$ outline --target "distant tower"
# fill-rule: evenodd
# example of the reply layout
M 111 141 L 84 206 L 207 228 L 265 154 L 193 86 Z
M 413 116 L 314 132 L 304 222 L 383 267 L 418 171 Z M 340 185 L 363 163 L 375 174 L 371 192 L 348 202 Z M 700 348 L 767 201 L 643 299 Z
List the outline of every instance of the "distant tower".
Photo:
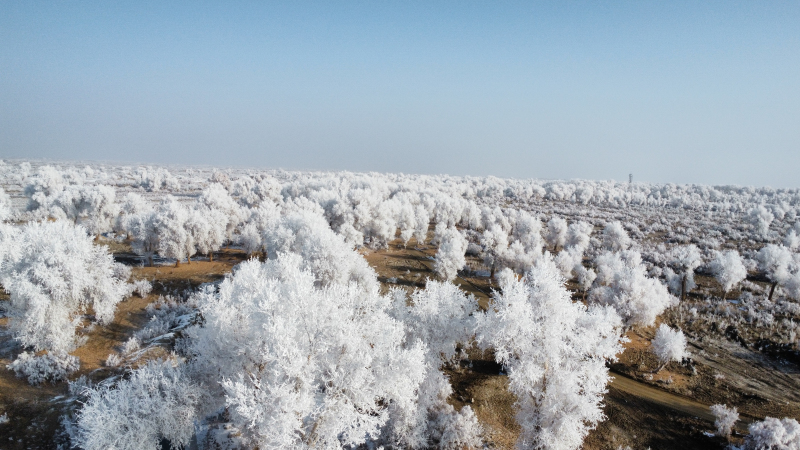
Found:
M 629 175 L 629 183 L 632 183 L 633 176 L 631 172 Z

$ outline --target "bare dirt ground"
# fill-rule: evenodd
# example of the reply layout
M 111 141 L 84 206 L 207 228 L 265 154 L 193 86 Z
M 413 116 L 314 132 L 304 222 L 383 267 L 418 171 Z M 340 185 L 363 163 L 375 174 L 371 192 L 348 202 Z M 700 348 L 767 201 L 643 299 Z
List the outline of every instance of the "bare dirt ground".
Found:
M 794 363 L 744 347 L 734 341 L 703 336 L 689 339 L 693 362 L 688 364 L 671 363 L 656 375 L 651 372 L 659 365 L 648 346 L 656 327 L 634 328 L 627 335 L 630 341 L 616 363 L 611 365 L 613 380 L 609 385 L 604 408 L 607 419 L 588 435 L 584 445 L 586 449 L 615 450 L 619 447 L 666 449 L 673 448 L 692 449 L 724 448 L 727 442 L 710 434 L 714 427 L 709 405 L 717 403 L 737 405 L 742 417 L 732 441 L 740 441 L 748 423 L 766 416 L 800 418 L 800 368 Z M 218 253 L 212 262 L 202 258 L 179 266 L 133 267 L 132 278 L 152 281 L 154 291 L 146 298 L 132 297 L 120 304 L 113 322 L 105 327 L 91 327 L 86 332 L 87 342 L 73 353 L 81 359 L 81 370 L 70 378 L 85 375 L 98 382 L 121 369 L 104 367 L 103 363 L 110 353 L 118 352 L 125 341 L 150 319 L 144 309 L 161 295 L 177 294 L 220 279 L 247 256 L 241 251 L 228 249 Z M 7 318 L 0 318 L 0 415 L 7 414 L 10 422 L 0 426 L 0 449 L 51 449 L 57 447 L 59 419 L 70 406 L 60 402 L 67 394 L 67 383 L 31 386 L 5 367 L 20 350 L 6 331 Z M 449 400 L 457 409 L 470 404 L 485 428 L 485 437 L 489 448 L 512 449 L 519 432 L 514 416 L 514 397 L 507 391 L 507 378 L 489 353 L 468 349 L 468 358 L 446 369 L 455 391 Z M 427 280 L 433 277 L 433 258 L 437 248 L 429 245 L 418 246 L 413 239 L 406 248 L 397 239 L 381 250 L 362 249 L 361 253 L 377 273 L 384 289 L 398 287 L 410 290 L 424 288 Z M 483 309 L 488 307 L 494 286 L 488 277 L 465 270 L 454 282 L 464 290 L 474 295 Z M 131 264 L 140 263 L 125 245 L 114 244 L 109 246 L 119 260 Z M 471 267 L 479 267 L 481 262 L 473 258 L 468 262 Z M 165 355 L 156 350 L 148 359 Z M 0 294 L 0 303 L 9 299 Z

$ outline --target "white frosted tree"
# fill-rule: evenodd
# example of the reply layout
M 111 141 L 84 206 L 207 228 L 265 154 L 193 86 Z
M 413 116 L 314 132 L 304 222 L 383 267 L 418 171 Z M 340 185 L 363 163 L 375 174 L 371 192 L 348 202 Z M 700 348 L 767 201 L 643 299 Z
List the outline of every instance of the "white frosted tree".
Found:
M 203 255 L 208 255 L 210 260 L 213 260 L 213 252 L 218 251 L 226 239 L 226 219 L 224 215 L 221 211 L 209 208 L 198 203 L 195 207 L 188 209 L 187 214 L 187 219 L 183 226 L 191 238 L 186 240 L 187 248 L 187 262 L 190 262 L 189 257 L 195 253 L 199 253 Z
M 587 307 L 579 302 L 573 302 L 564 285 L 564 280 L 547 252 L 521 281 L 508 271 L 500 276 L 502 290 L 494 295 L 494 299 L 487 313 L 478 316 L 477 339 L 481 345 L 494 350 L 496 360 L 507 368 L 509 375 L 509 389 L 516 397 L 517 421 L 522 429 L 516 446 L 521 449 L 546 449 L 569 450 L 579 448 L 589 430 L 604 418 L 601 407 L 609 376 L 606 361 L 614 360 L 621 349 L 620 318 L 612 308 L 599 306 Z
M 764 207 L 764 205 L 759 205 L 748 210 L 747 219 L 750 223 L 754 231 L 754 233 L 760 237 L 766 237 L 769 231 L 770 224 L 771 224 L 775 217 L 771 211 Z
M 188 256 L 187 249 L 193 247 L 192 235 L 187 232 L 185 225 L 189 217 L 188 209 L 171 196 L 167 196 L 161 202 L 155 210 L 152 216 L 152 229 L 157 237 L 157 252 L 160 256 L 168 258 L 174 258 L 176 261 L 176 266 L 180 266 L 180 260 Z
M 452 393 L 452 387 L 440 368 L 456 359 L 458 344 L 467 345 L 473 337 L 474 327 L 473 313 L 477 311 L 478 305 L 474 296 L 466 294 L 453 284 L 430 280 L 424 290 L 418 290 L 412 293 L 410 303 L 404 290 L 395 290 L 392 294 L 394 300 L 391 315 L 405 325 L 406 333 L 405 342 L 425 342 L 425 378 L 418 389 L 416 402 L 393 407 L 389 427 L 393 440 L 404 446 L 413 448 L 428 447 L 460 449 L 479 447 L 481 429 L 470 407 L 466 406 L 458 413 L 446 400 Z
M 632 241 L 631 240 L 621 223 L 617 221 L 609 222 L 602 231 L 602 244 L 604 249 L 612 251 L 618 251 L 627 250 L 630 246 Z
M 768 244 L 760 250 L 756 255 L 756 260 L 758 264 L 758 269 L 763 272 L 772 283 L 768 298 L 771 301 L 777 286 L 786 284 L 792 277 L 792 266 L 795 265 L 791 251 L 782 245 Z
M 545 239 L 552 248 L 555 253 L 559 248 L 563 246 L 566 240 L 568 228 L 567 221 L 558 216 L 553 216 L 547 223 L 547 229 L 545 235 Z
M 162 440 L 166 439 L 173 448 L 188 445 L 194 433 L 195 408 L 201 396 L 201 388 L 185 378 L 180 368 L 168 361 L 152 362 L 133 372 L 129 379 L 123 379 L 112 385 L 104 383 L 86 392 L 87 398 L 82 409 L 78 412 L 75 430 L 72 437 L 72 445 L 87 450 L 147 450 L 161 448 Z
M 677 299 L 668 293 L 668 289 L 657 280 L 647 277 L 645 269 L 641 261 L 641 255 L 635 251 L 630 250 L 616 253 L 605 252 L 595 259 L 597 276 L 594 288 L 590 291 L 589 302 L 613 306 L 624 320 L 627 326 L 638 325 L 647 326 L 652 325 L 659 314 L 669 307 L 677 304 Z
M 10 218 L 12 214 L 12 207 L 10 198 L 0 186 L 0 222 L 4 221 Z
M 671 267 L 675 269 L 675 276 L 670 276 L 670 290 L 683 301 L 687 294 L 697 286 L 694 280 L 694 270 L 704 262 L 698 248 L 692 244 L 690 245 L 674 247 L 667 255 L 668 261 Z
M 82 316 L 91 309 L 98 323 L 107 324 L 112 320 L 116 306 L 128 292 L 126 283 L 129 272 L 118 267 L 106 247 L 96 246 L 83 228 L 64 221 L 38 223 L 32 221 L 15 232 L 5 229 L 3 243 L 3 259 L 0 271 L 0 283 L 10 295 L 10 302 L 6 308 L 9 319 L 8 327 L 14 337 L 25 347 L 38 351 L 46 350 L 50 352 L 61 353 L 72 351 L 76 344 L 76 329 L 80 325 Z
M 219 211 L 222 215 L 218 216 L 226 219 L 225 223 L 226 237 L 227 240 L 232 240 L 235 231 L 240 224 L 245 218 L 246 210 L 234 200 L 224 186 L 218 183 L 213 183 L 208 188 L 204 189 L 199 198 L 198 201 L 206 206 L 210 209 Z
M 456 278 L 458 271 L 462 269 L 466 263 L 465 255 L 467 248 L 468 242 L 461 232 L 454 228 L 446 228 L 442 234 L 437 252 L 435 256 L 434 267 L 435 272 L 442 280 L 451 281 Z
M 120 206 L 120 211 L 115 220 L 114 227 L 114 231 L 120 234 L 124 234 L 133 239 L 136 228 L 141 228 L 141 221 L 149 219 L 149 216 L 153 209 L 151 204 L 137 193 L 131 192 L 124 197 Z
M 721 404 L 715 404 L 710 407 L 710 409 L 715 418 L 716 435 L 726 438 L 730 437 L 732 430 L 736 423 L 739 419 L 739 415 L 736 407 L 727 408 L 727 405 Z
M 368 439 L 377 439 L 388 420 L 390 404 L 414 403 L 416 390 L 424 377 L 423 345 L 404 345 L 404 327 L 386 313 L 391 299 L 379 295 L 377 288 L 366 290 L 354 284 L 333 284 L 319 288 L 314 273 L 302 269 L 302 259 L 296 255 L 285 255 L 263 263 L 251 260 L 240 265 L 234 276 L 224 281 L 217 292 L 208 290 L 198 298 L 205 324 L 186 331 L 193 338 L 189 353 L 194 355 L 193 369 L 198 380 L 210 388 L 208 394 L 212 399 L 200 409 L 210 412 L 226 406 L 235 426 L 241 430 L 247 442 L 260 448 L 336 448 L 363 444 Z
M 793 229 L 790 229 L 785 237 L 783 242 L 786 247 L 793 251 L 800 249 L 800 220 L 794 224 Z
M 303 266 L 314 274 L 321 285 L 336 283 L 345 284 L 353 282 L 370 287 L 377 284 L 375 272 L 359 254 L 353 251 L 343 238 L 332 231 L 323 217 L 311 211 L 298 211 L 281 217 L 268 225 L 263 233 L 263 242 L 269 258 L 274 258 L 280 253 L 295 253 L 303 257 Z
M 660 365 L 656 372 L 658 372 L 671 361 L 681 362 L 683 358 L 688 356 L 686 349 L 686 339 L 683 332 L 679 329 L 675 330 L 662 323 L 659 327 L 653 340 L 651 343 L 653 351 L 659 360 Z
M 112 229 L 114 219 L 119 215 L 119 205 L 115 203 L 116 193 L 112 187 L 103 185 L 92 186 L 84 185 L 72 185 L 66 187 L 54 197 L 50 215 L 66 217 L 76 224 L 83 225 L 90 234 L 97 236 Z M 55 209 L 60 209 L 59 214 L 54 214 Z
M 790 418 L 779 419 L 771 417 L 766 417 L 763 421 L 755 422 L 749 425 L 748 430 L 748 435 L 745 439 L 744 448 L 748 450 L 796 450 L 800 449 L 800 424 L 796 419 Z
M 728 292 L 746 278 L 747 272 L 741 257 L 736 250 L 729 250 L 722 252 L 716 252 L 714 259 L 709 263 L 709 268 L 722 288 L 723 292 L 723 299 L 725 299 Z

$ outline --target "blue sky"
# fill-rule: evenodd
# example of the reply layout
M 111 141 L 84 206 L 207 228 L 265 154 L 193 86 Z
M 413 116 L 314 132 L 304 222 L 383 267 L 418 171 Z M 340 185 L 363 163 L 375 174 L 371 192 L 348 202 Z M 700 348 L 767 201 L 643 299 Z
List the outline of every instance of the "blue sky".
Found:
M 532 178 L 626 179 L 630 171 L 638 181 L 800 187 L 800 2 L 284 2 L 0 2 L 0 157 L 65 159 L 418 173 L 440 173 Z

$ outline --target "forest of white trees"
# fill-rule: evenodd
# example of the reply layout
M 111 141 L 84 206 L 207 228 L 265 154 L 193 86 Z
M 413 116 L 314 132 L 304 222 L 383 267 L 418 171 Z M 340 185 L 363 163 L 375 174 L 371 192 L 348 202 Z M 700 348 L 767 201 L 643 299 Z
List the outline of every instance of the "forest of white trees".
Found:
M 0 161 L 0 285 L 9 297 L 0 306 L 20 351 L 8 368 L 33 384 L 71 380 L 81 361 L 70 353 L 84 344 L 82 329 L 109 325 L 121 301 L 150 291 L 149 283 L 130 279 L 130 267 L 117 262 L 99 239 L 129 243 L 142 265 L 174 266 L 212 258 L 223 247 L 236 246 L 251 256 L 222 281 L 188 294 L 179 307 L 187 316 L 171 355 L 126 371 L 126 375 L 80 390 L 82 406 L 64 422 L 73 446 L 84 449 L 158 449 L 166 439 L 175 447 L 287 449 L 292 448 L 483 448 L 483 428 L 469 404 L 457 410 L 447 400 L 454 390 L 443 370 L 461 358 L 461 349 L 471 345 L 490 353 L 508 376 L 509 391 L 515 396 L 520 449 L 576 449 L 604 417 L 602 407 L 609 380 L 609 363 L 616 361 L 631 327 L 656 325 L 666 310 L 678 310 L 696 286 L 695 273 L 709 273 L 718 283 L 717 305 L 737 295 L 749 272 L 770 281 L 757 309 L 748 307 L 750 292 L 738 296 L 739 308 L 725 310 L 727 322 L 748 321 L 796 347 L 798 323 L 771 319 L 779 311 L 800 310 L 800 191 L 762 188 L 578 181 L 551 181 L 337 172 L 234 171 L 95 165 L 87 167 Z M 385 289 L 359 250 L 383 248 L 397 238 L 407 247 L 432 244 L 438 247 L 424 290 Z M 768 419 L 751 425 L 748 448 L 800 448 L 800 426 L 792 419 Z M 683 331 L 660 324 L 651 347 L 662 366 L 689 356 Z M 489 278 L 494 289 L 486 309 L 452 282 L 470 270 Z M 736 410 L 717 404 L 718 434 L 730 434 Z M 481 267 L 469 267 L 465 255 L 472 255 Z

